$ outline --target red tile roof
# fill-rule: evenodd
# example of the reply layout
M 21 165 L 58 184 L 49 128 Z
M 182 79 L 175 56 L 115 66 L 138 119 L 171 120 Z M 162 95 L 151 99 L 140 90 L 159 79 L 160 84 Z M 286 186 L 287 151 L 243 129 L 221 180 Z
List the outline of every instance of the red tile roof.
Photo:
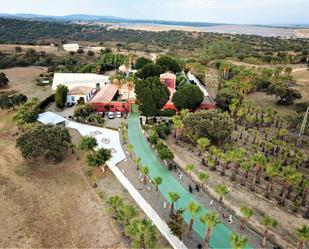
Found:
M 93 103 L 107 103 L 111 102 L 118 90 L 116 86 L 112 84 L 107 84 L 103 86 L 90 102 Z

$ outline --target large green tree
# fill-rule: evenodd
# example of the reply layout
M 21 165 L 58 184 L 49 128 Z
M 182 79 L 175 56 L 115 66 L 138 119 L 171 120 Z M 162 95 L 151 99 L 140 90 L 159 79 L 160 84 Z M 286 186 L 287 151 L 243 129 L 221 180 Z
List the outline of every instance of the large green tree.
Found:
M 20 150 L 24 158 L 32 160 L 43 156 L 47 158 L 51 158 L 55 160 L 61 160 L 64 154 L 68 149 L 71 142 L 71 137 L 69 133 L 68 129 L 59 126 L 49 125 L 41 125 L 27 131 L 17 138 L 17 146 Z
M 111 159 L 112 156 L 111 151 L 111 150 L 103 148 L 99 148 L 99 149 L 95 151 L 88 154 L 87 153 L 86 160 L 86 161 L 89 166 L 96 167 L 104 166 L 107 161 Z
M 97 139 L 96 141 L 95 137 L 89 136 L 82 136 L 82 137 L 79 144 L 79 149 L 86 151 L 90 151 L 94 149 L 98 144 L 97 143 Z
M 165 71 L 171 71 L 175 73 L 180 72 L 182 70 L 180 65 L 176 60 L 169 56 L 162 56 L 156 61 L 157 65 L 161 66 L 161 68 Z
M 166 104 L 169 99 L 170 92 L 166 86 L 159 81 L 161 80 L 157 77 L 152 77 L 142 80 L 138 80 L 136 83 L 135 92 L 137 96 L 137 100 L 140 106 L 140 109 L 145 116 L 155 116 L 158 112 Z
M 149 77 L 153 77 L 158 76 L 164 72 L 160 66 L 152 63 L 151 63 L 143 66 L 136 74 L 138 78 L 145 79 Z
M 229 138 L 232 132 L 233 128 L 233 121 L 227 113 L 222 113 L 217 110 L 206 110 L 204 111 L 200 111 L 195 113 L 191 113 L 186 116 L 183 121 L 184 125 L 185 131 L 191 137 L 199 138 L 204 137 L 210 138 L 214 142 L 221 143 Z
M 274 95 L 277 97 L 279 97 L 279 100 L 277 102 L 280 104 L 286 104 L 288 105 L 293 104 L 296 99 L 301 99 L 302 97 L 299 91 L 296 90 L 292 88 L 286 83 L 285 83 L 279 82 L 281 83 L 273 83 L 268 86 L 267 91 L 267 95 Z
M 229 107 L 232 103 L 234 98 L 235 99 L 239 99 L 240 97 L 240 95 L 238 91 L 232 88 L 223 88 L 217 93 L 216 100 L 216 106 L 225 111 L 229 111 Z
M 193 111 L 195 111 L 200 105 L 203 101 L 204 97 L 203 93 L 198 86 L 192 84 L 188 84 L 180 87 L 174 94 L 172 100 L 178 110 L 185 109 L 189 109 Z
M 138 70 L 145 66 L 145 65 L 153 63 L 152 60 L 149 59 L 144 57 L 141 57 L 137 59 L 135 63 L 135 68 Z
M 63 108 L 66 102 L 68 90 L 67 86 L 63 85 L 58 85 L 56 90 L 55 93 L 55 102 L 57 107 L 59 108 Z

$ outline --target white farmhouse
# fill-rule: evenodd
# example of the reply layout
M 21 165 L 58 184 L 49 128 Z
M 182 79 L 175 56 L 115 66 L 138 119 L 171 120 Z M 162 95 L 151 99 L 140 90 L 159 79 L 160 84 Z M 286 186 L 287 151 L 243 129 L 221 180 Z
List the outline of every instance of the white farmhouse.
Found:
M 77 103 L 78 100 L 85 102 L 89 102 L 95 94 L 97 90 L 97 89 L 91 87 L 77 86 L 79 87 L 75 87 L 70 90 L 67 95 L 67 102 L 70 103 Z
M 69 91 L 74 88 L 77 87 L 86 87 L 94 89 L 98 89 L 102 87 L 106 84 L 110 83 L 110 79 L 109 76 L 101 75 L 90 73 L 55 73 L 53 79 L 52 90 L 56 90 L 57 86 L 60 85 L 64 85 L 68 87 Z
M 64 44 L 63 47 L 64 50 L 70 52 L 76 52 L 82 47 L 78 44 Z

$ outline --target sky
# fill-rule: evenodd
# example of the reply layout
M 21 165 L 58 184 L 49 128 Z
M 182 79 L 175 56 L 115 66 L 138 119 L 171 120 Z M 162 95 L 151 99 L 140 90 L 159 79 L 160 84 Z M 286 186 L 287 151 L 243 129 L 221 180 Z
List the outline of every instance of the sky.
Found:
M 0 0 L 0 13 L 31 13 L 47 15 L 89 14 L 93 15 L 112 16 L 140 19 L 173 20 L 178 21 L 216 22 L 223 23 L 246 24 L 309 24 L 309 0 Z

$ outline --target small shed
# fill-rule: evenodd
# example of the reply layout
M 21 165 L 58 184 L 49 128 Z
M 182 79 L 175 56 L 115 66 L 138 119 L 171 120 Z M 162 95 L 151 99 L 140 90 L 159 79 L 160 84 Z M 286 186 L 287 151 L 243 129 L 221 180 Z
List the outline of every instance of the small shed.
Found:
M 48 125 L 46 124 L 51 124 L 56 125 L 65 126 L 65 122 L 68 120 L 63 117 L 57 114 L 47 111 L 49 112 L 45 112 L 38 115 L 38 119 L 37 120 L 43 124 Z

